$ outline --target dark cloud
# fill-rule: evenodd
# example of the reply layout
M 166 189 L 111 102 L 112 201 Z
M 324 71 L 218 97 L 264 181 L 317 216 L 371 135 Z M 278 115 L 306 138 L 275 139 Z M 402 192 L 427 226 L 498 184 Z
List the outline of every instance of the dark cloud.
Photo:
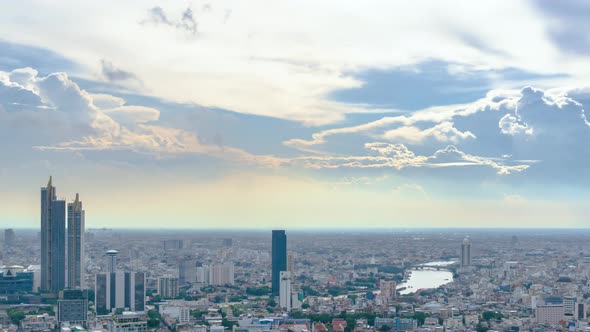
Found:
M 197 23 L 194 16 L 192 9 L 189 6 L 182 14 L 182 18 L 180 22 L 177 26 L 178 28 L 183 29 L 189 32 L 193 35 L 197 35 Z
M 162 7 L 157 6 L 148 10 L 148 18 L 142 21 L 141 24 L 165 25 L 171 27 L 188 32 L 189 33 L 194 36 L 197 35 L 198 29 L 198 24 L 194 13 L 192 9 L 188 6 L 181 14 L 180 19 L 171 19 L 166 13 Z M 209 8 L 210 11 L 210 5 Z
M 535 4 L 542 14 L 551 19 L 548 21 L 547 32 L 552 41 L 560 48 L 569 52 L 585 55 L 590 54 L 590 35 L 588 32 L 590 29 L 590 2 L 585 0 L 558 1 L 548 0 L 535 0 Z
M 103 59 L 101 62 L 101 67 L 103 76 L 109 81 L 113 82 L 120 81 L 125 81 L 134 80 L 139 81 L 138 77 L 134 74 L 128 71 L 123 70 L 114 66 L 110 61 Z
M 159 23 L 170 25 L 171 23 L 167 17 L 164 11 L 161 7 L 157 6 L 152 8 L 149 11 L 149 16 L 152 22 L 156 24 L 161 24 Z

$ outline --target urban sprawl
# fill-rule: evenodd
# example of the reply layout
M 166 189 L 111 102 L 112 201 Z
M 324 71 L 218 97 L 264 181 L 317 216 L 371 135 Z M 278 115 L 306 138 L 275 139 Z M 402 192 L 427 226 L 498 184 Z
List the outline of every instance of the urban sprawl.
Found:
M 0 324 L 3 331 L 87 331 L 270 332 L 503 331 L 590 331 L 590 232 L 579 230 L 443 230 L 387 230 L 261 231 L 165 230 L 166 220 L 160 230 L 85 229 L 85 213 L 80 195 L 67 202 L 59 198 L 51 179 L 41 190 L 41 230 L 5 229 L 0 278 Z

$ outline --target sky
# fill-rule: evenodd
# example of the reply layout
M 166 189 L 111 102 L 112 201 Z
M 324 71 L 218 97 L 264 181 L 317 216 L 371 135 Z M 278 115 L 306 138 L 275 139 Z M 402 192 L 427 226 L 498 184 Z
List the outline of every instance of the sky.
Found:
M 319 1 L 20 1 L 3 4 L 0 23 L 0 227 L 33 228 L 40 224 L 40 190 L 52 174 L 58 196 L 72 202 L 77 192 L 84 204 L 87 227 L 162 228 L 288 228 L 491 227 L 590 227 L 590 123 L 585 110 L 590 107 L 590 20 L 590 4 L 586 1 Z

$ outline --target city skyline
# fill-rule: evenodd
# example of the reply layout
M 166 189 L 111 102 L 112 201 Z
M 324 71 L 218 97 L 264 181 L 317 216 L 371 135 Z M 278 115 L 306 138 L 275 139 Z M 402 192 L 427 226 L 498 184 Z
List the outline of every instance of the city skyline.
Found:
M 0 326 L 4 332 L 590 332 L 590 322 L 590 78 L 590 0 L 486 0 L 342 1 L 133 0 L 71 1 L 24 0 L 4 3 L 0 11 Z
M 421 2 L 306 2 L 269 4 L 255 0 L 247 4 L 231 1 L 175 3 L 144 2 L 48 3 L 29 1 L 6 4 L 0 16 L 0 151 L 4 157 L 0 172 L 0 228 L 33 227 L 37 224 L 36 186 L 49 175 L 59 178 L 65 198 L 81 192 L 86 209 L 93 212 L 86 227 L 155 227 L 174 210 L 167 227 L 183 228 L 248 227 L 266 228 L 443 227 L 556 227 L 589 227 L 590 202 L 588 164 L 590 129 L 587 113 L 590 103 L 587 21 L 580 13 L 588 12 L 588 3 L 576 1 L 557 4 L 544 0 L 509 2 L 485 1 Z M 119 19 L 112 25 L 113 12 Z
M 590 300 L 585 295 L 590 287 L 589 230 L 444 230 L 360 232 L 313 232 L 289 231 L 286 271 L 280 272 L 280 295 L 272 296 L 273 253 L 278 252 L 270 231 L 246 232 L 231 230 L 204 231 L 198 230 L 162 231 L 93 229 L 86 232 L 88 256 L 84 278 L 87 291 L 71 290 L 41 296 L 36 290 L 40 280 L 38 263 L 42 254 L 37 231 L 15 230 L 13 246 L 5 245 L 4 265 L 0 272 L 0 289 L 6 314 L 26 332 L 42 326 L 82 326 L 89 330 L 114 331 L 108 325 L 120 323 L 125 317 L 145 330 L 160 327 L 165 331 L 197 329 L 201 332 L 223 332 L 235 327 L 253 332 L 265 327 L 272 332 L 294 323 L 309 331 L 342 332 L 381 332 L 437 330 L 470 331 L 536 331 L 554 327 L 570 326 L 574 331 L 583 331 L 590 321 Z M 116 269 L 109 267 L 116 252 L 120 254 Z M 38 311 L 28 315 L 21 308 Z

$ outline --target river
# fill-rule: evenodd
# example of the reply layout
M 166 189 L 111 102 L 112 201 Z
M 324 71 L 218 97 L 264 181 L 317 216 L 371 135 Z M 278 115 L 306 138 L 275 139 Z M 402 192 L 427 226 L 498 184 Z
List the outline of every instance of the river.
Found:
M 405 287 L 407 288 L 398 292 L 403 295 L 413 293 L 420 289 L 433 289 L 453 281 L 453 276 L 452 272 L 445 270 L 440 270 L 424 268 L 425 269 L 414 270 L 410 270 L 410 275 L 408 280 L 402 284 L 398 285 L 398 289 Z M 435 266 L 446 266 L 456 262 L 431 262 L 420 265 Z

